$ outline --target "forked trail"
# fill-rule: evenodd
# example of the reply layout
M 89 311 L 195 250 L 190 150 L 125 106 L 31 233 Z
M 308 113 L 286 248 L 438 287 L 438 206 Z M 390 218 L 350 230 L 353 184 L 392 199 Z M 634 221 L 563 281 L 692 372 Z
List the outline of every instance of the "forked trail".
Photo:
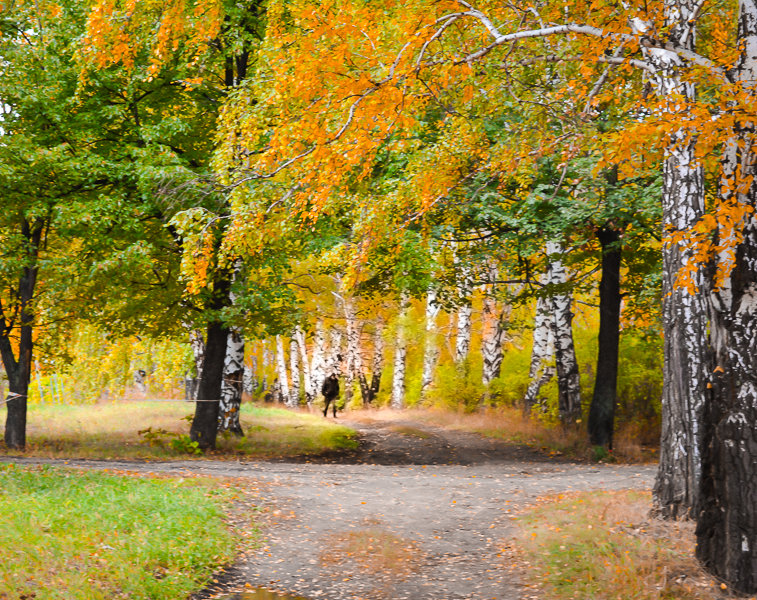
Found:
M 243 559 L 219 582 L 220 587 L 197 596 L 208 598 L 223 590 L 244 590 L 246 585 L 283 591 L 313 599 L 512 600 L 532 597 L 508 550 L 514 533 L 513 514 L 544 495 L 583 490 L 650 489 L 656 468 L 652 465 L 612 466 L 549 461 L 526 448 L 512 446 L 469 433 L 455 432 L 415 422 L 377 421 L 346 423 L 361 431 L 361 449 L 348 454 L 298 462 L 270 461 L 263 462 L 185 461 L 146 464 L 126 462 L 69 461 L 70 465 L 250 478 L 263 485 L 263 547 Z

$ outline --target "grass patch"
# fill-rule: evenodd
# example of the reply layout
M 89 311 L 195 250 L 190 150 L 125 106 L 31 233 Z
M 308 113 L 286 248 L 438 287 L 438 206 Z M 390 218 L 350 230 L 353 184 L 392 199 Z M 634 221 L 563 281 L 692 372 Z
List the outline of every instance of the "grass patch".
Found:
M 59 458 L 92 458 L 167 459 L 192 455 L 188 442 L 189 419 L 194 410 L 194 404 L 181 402 L 120 402 L 94 405 L 29 405 L 26 455 L 31 456 Z M 283 409 L 243 404 L 240 418 L 246 437 L 219 436 L 217 450 L 211 454 L 217 458 L 246 456 L 253 458 L 310 454 L 358 447 L 354 431 L 315 415 Z M 0 446 L 0 454 L 11 454 Z M 152 433 L 141 435 L 137 432 L 148 430 Z
M 3 464 L 0 468 L 0 546 L 3 550 L 3 559 L 0 563 L 0 598 L 19 598 L 84 600 L 145 599 L 155 600 L 184 598 L 207 583 L 216 569 L 233 558 L 237 541 L 224 524 L 224 502 L 230 501 L 232 493 L 216 484 L 195 480 L 126 477 L 109 474 L 50 468 L 22 468 Z
M 558 497 L 540 505 L 519 519 L 523 531 L 522 542 L 530 572 L 537 582 L 538 597 L 553 600 L 618 600 L 711 600 L 721 596 L 721 585 L 705 574 L 694 558 L 694 524 L 690 522 L 670 522 L 648 518 L 651 501 L 649 493 L 627 491 L 586 493 Z

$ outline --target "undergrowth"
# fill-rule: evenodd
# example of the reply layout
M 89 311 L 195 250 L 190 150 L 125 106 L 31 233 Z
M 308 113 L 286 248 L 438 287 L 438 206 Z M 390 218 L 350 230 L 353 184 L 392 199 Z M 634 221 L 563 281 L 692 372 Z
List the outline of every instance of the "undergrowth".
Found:
M 623 491 L 585 493 L 558 496 L 544 501 L 520 518 L 522 530 L 521 542 L 525 550 L 525 560 L 533 577 L 536 597 L 554 600 L 711 600 L 725 596 L 727 589 L 704 572 L 694 558 L 694 524 L 690 522 L 669 522 L 650 518 L 651 499 L 648 492 Z
M 200 456 L 199 447 L 187 437 L 194 404 L 182 402 L 118 402 L 93 405 L 33 405 L 29 406 L 26 455 L 62 458 L 96 458 L 163 459 Z M 270 407 L 260 407 L 246 403 L 242 405 L 240 421 L 246 436 L 220 435 L 213 456 L 219 458 L 245 456 L 260 458 L 278 456 L 291 456 L 354 448 L 358 445 L 353 430 L 316 415 Z M 9 452 L 0 446 L 0 454 Z
M 657 450 L 654 446 L 642 445 L 641 441 L 645 439 L 638 430 L 637 424 L 625 424 L 620 426 L 614 436 L 615 443 L 612 452 L 603 449 L 599 451 L 590 445 L 584 423 L 578 423 L 574 426 L 566 427 L 546 423 L 540 419 L 524 415 L 521 409 L 509 407 L 485 408 L 470 414 L 462 410 L 457 411 L 436 409 L 412 411 L 413 417 L 450 428 L 478 433 L 490 437 L 505 440 L 512 443 L 530 446 L 552 456 L 562 456 L 579 460 L 610 462 L 641 462 L 656 460 Z

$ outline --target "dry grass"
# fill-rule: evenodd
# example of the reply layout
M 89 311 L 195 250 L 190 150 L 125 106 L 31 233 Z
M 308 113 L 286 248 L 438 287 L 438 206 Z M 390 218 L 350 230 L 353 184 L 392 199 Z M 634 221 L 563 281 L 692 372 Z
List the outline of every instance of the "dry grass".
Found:
M 162 459 L 185 455 L 171 441 L 188 433 L 189 425 L 187 419 L 194 412 L 194 404 L 181 402 L 118 402 L 95 405 L 33 405 L 29 406 L 26 455 L 59 458 L 103 458 Z M 243 404 L 240 421 L 246 434 L 245 438 L 219 437 L 217 450 L 213 455 L 219 458 L 243 456 L 260 457 L 301 455 L 354 446 L 354 431 L 317 416 L 278 408 L 264 408 Z M 148 436 L 138 434 L 149 428 L 158 435 Z M 1 446 L 0 454 L 9 454 Z
M 534 597 L 556 600 L 708 600 L 727 597 L 727 589 L 704 572 L 694 558 L 694 524 L 690 522 L 673 522 L 650 519 L 651 499 L 649 493 L 631 492 L 601 492 L 564 495 L 543 500 L 538 506 L 521 517 L 522 539 L 530 572 L 535 575 Z
M 576 427 L 568 428 L 547 426 L 536 419 L 525 416 L 520 409 L 503 407 L 495 409 L 486 409 L 472 413 L 435 409 L 415 409 L 403 411 L 395 411 L 388 409 L 374 410 L 350 414 L 352 420 L 367 420 L 396 421 L 411 419 L 451 429 L 472 432 L 518 444 L 528 445 L 553 456 L 564 456 L 580 460 L 595 460 L 600 459 L 625 462 L 647 462 L 656 460 L 656 449 L 641 445 L 643 433 L 638 426 L 621 427 L 616 433 L 613 453 L 606 457 L 597 457 L 589 444 L 584 426 L 580 424 Z
M 350 530 L 329 535 L 326 546 L 329 550 L 323 552 L 320 558 L 322 564 L 331 567 L 336 576 L 350 575 L 350 566 L 361 571 L 390 577 L 395 580 L 407 578 L 419 569 L 423 554 L 416 542 L 403 538 L 384 529 L 377 520 L 367 520 L 367 528 Z

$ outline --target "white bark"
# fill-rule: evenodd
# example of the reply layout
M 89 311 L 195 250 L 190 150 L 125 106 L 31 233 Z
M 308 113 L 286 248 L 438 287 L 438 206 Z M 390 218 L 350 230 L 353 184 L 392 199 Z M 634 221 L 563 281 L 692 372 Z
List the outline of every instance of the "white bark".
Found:
M 456 347 L 455 360 L 458 365 L 462 365 L 469 355 L 472 326 L 472 304 L 470 298 L 466 298 L 465 303 L 458 308 L 457 313 L 457 324 Z
M 371 381 L 369 387 L 369 402 L 372 402 L 376 397 L 380 389 L 384 358 L 384 341 L 383 337 L 384 325 L 383 319 L 378 318 L 376 322 L 373 338 L 374 347 L 373 349 L 372 368 Z
M 394 363 L 392 386 L 391 407 L 394 409 L 402 409 L 405 405 L 405 376 L 407 341 L 406 342 L 405 322 L 407 318 L 409 304 L 407 297 L 403 295 L 400 301 L 400 309 L 397 321 L 394 354 Z
M 250 358 L 252 364 L 248 365 L 246 362 L 244 366 L 243 383 L 243 391 L 251 396 L 254 392 L 256 387 L 257 357 L 253 354 Z
M 313 380 L 312 367 L 309 361 L 305 334 L 301 327 L 297 326 L 295 333 L 295 339 L 300 355 L 300 361 L 302 368 L 302 375 L 305 398 L 308 405 L 312 404 L 318 392 L 317 383 Z M 315 363 L 315 352 L 313 352 L 312 359 Z
M 558 386 L 558 405 L 561 423 L 573 423 L 581 416 L 581 402 L 579 372 L 573 339 L 572 326 L 573 315 L 572 308 L 572 294 L 566 293 L 556 293 L 551 295 L 552 311 L 552 320 L 555 361 L 555 368 Z M 549 241 L 546 245 L 546 251 L 549 257 L 548 282 L 554 286 L 564 286 L 567 282 L 567 272 L 560 258 L 563 252 L 562 246 L 559 242 Z
M 501 306 L 492 296 L 485 296 L 483 303 L 482 354 L 483 359 L 482 382 L 485 387 L 489 386 L 493 380 L 500 376 L 500 371 L 503 358 L 503 345 L 507 338 L 506 321 L 510 313 L 510 306 L 505 304 Z
M 436 292 L 433 288 L 429 288 L 426 299 L 425 322 L 425 340 L 423 368 L 421 386 L 421 398 L 425 397 L 433 381 L 439 353 L 437 338 L 437 317 L 441 308 L 436 302 Z
M 343 365 L 343 353 L 342 349 L 343 335 L 342 331 L 336 326 L 332 326 L 330 330 L 330 346 L 328 353 L 326 375 L 336 374 L 340 376 L 343 375 L 342 369 Z
M 313 392 L 313 396 L 309 399 L 309 403 L 312 403 L 320 392 L 322 384 L 329 373 L 327 373 L 326 356 L 326 337 L 323 320 L 318 317 L 316 324 L 314 335 L 312 356 L 310 370 L 310 374 L 311 388 Z
M 287 399 L 287 405 L 292 408 L 296 408 L 299 404 L 300 400 L 300 385 L 301 377 L 299 359 L 299 348 L 295 333 L 292 337 L 289 348 L 290 361 L 291 386 L 289 395 Z
M 245 342 L 240 330 L 232 327 L 227 338 L 227 345 L 224 368 L 219 409 L 219 431 L 228 431 L 238 434 L 243 434 L 240 422 L 240 413 L 244 373 L 244 358 Z
M 261 341 L 262 353 L 262 387 L 264 394 L 268 388 L 268 378 L 269 370 L 271 366 L 271 353 L 269 349 L 267 340 Z
M 354 298 L 345 295 L 342 299 L 345 318 L 346 344 L 346 356 L 344 373 L 345 377 L 344 393 L 345 403 L 349 406 L 353 393 L 355 379 L 360 379 L 363 375 L 363 371 L 362 356 L 360 352 L 360 339 L 361 327 L 355 311 Z
M 700 293 L 691 294 L 675 285 L 678 273 L 691 259 L 691 253 L 680 245 L 668 243 L 663 245 L 663 323 L 665 339 L 665 358 L 663 371 L 662 424 L 660 464 L 653 493 L 656 510 L 664 516 L 677 517 L 685 516 L 696 506 L 701 472 L 701 458 L 699 453 L 701 412 L 705 393 L 705 339 L 707 327 L 704 280 L 699 277 Z M 687 231 L 704 215 L 704 173 L 695 151 L 696 139 L 687 138 L 688 133 L 682 129 L 670 134 L 663 164 L 663 230 Z M 695 90 L 692 84 L 683 82 L 680 74 L 681 60 L 675 53 L 641 48 L 653 70 L 652 78 L 659 96 L 671 103 L 670 109 L 677 110 L 678 98 L 695 99 Z M 667 21 L 669 41 L 693 51 L 695 35 L 691 18 L 696 10 L 694 1 L 666 0 L 664 7 Z M 639 21 L 635 25 L 641 31 L 650 25 Z
M 202 332 L 189 327 L 189 341 L 195 367 L 195 375 L 193 378 L 185 377 L 185 398 L 188 400 L 196 400 L 198 387 L 204 361 L 205 353 L 205 345 Z
M 551 363 L 554 357 L 554 336 L 552 324 L 553 318 L 551 301 L 547 298 L 541 297 L 537 300 L 535 313 L 532 350 L 529 374 L 529 383 L 524 400 L 524 409 L 528 412 L 538 402 L 540 389 L 554 376 L 554 368 Z
M 285 355 L 281 335 L 276 335 L 276 363 L 278 387 L 278 393 L 279 397 L 275 399 L 279 402 L 285 402 L 290 396 L 290 390 L 287 372 Z

